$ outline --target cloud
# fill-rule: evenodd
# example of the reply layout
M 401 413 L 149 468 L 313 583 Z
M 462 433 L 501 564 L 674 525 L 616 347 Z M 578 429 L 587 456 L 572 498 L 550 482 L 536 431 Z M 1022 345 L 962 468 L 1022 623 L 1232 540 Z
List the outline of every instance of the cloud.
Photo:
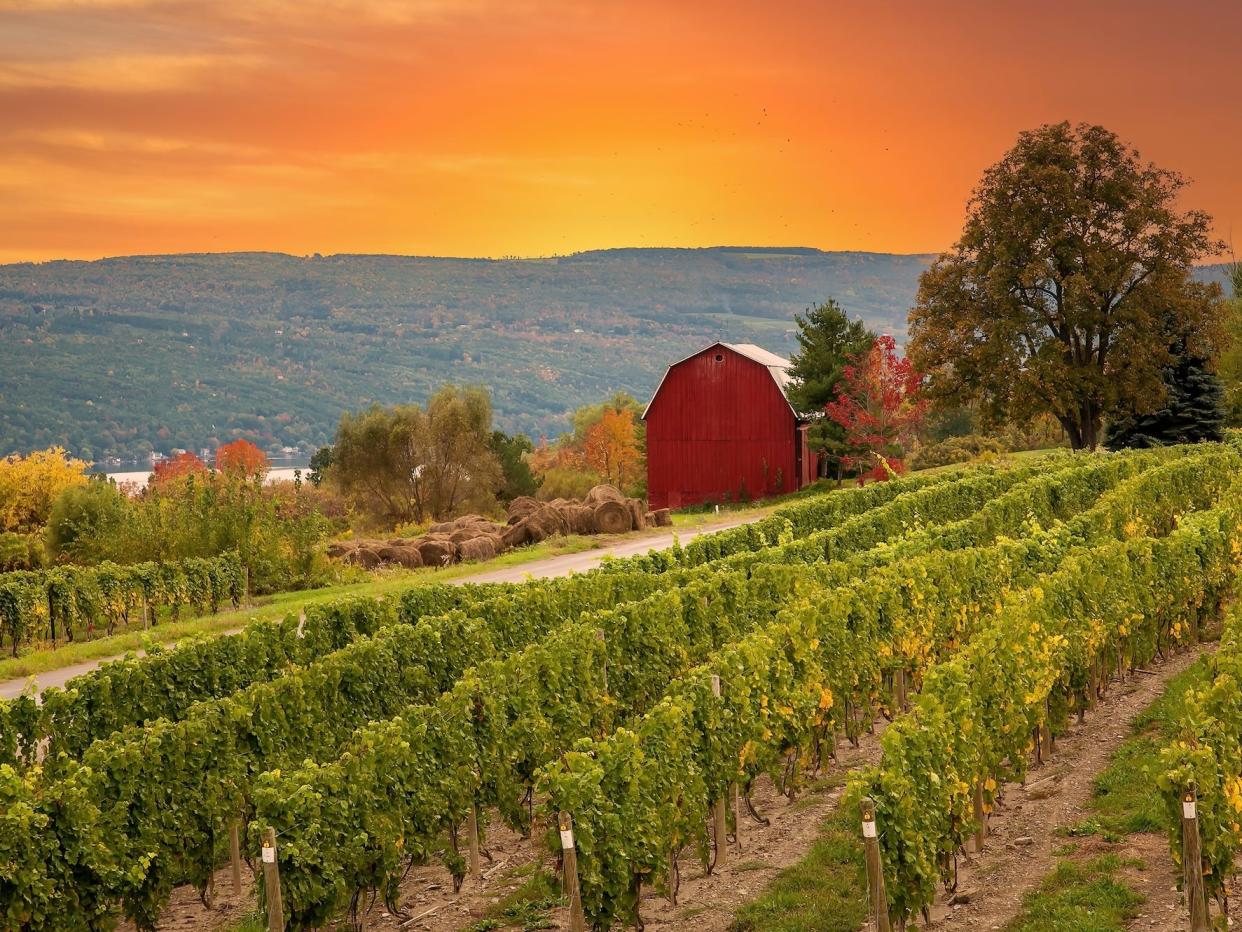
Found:
M 261 61 L 256 56 L 232 53 L 208 54 L 128 54 L 42 61 L 0 63 L 0 90 L 40 90 L 63 89 L 123 93 L 146 93 L 189 89 L 200 85 L 209 76 L 236 75 L 239 70 L 255 67 Z

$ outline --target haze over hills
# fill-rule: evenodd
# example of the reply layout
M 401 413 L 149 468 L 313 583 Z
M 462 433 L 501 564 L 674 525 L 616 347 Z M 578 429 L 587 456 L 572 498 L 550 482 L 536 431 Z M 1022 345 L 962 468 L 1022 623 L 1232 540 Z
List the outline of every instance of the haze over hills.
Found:
M 269 448 L 295 446 L 307 451 L 329 441 L 342 411 L 380 403 L 420 401 L 444 382 L 486 384 L 492 391 L 498 426 L 539 436 L 563 432 L 569 411 L 621 389 L 646 399 L 669 363 L 716 339 L 757 343 L 784 355 L 794 350 L 793 314 L 830 296 L 873 327 L 902 339 L 918 276 L 931 257 L 789 248 L 719 247 L 703 249 L 617 249 L 544 259 L 489 260 L 363 255 L 297 257 L 272 253 L 197 254 L 0 265 L 0 454 L 60 444 L 89 459 L 133 458 L 178 447 L 194 449 L 245 436 Z

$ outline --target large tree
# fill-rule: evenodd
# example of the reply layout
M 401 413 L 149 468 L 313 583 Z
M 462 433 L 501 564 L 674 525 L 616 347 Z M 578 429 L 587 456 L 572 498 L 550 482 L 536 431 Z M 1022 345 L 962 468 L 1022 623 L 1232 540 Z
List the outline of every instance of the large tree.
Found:
M 1234 262 L 1230 268 L 1232 295 L 1228 302 L 1225 322 L 1226 344 L 1219 357 L 1218 373 L 1223 384 L 1226 415 L 1229 426 L 1235 427 L 1242 426 L 1242 263 Z
M 433 395 L 424 409 L 412 404 L 383 409 L 377 405 L 356 414 L 345 414 L 337 428 L 330 475 L 346 494 L 373 517 L 397 523 L 449 517 L 465 508 L 487 509 L 494 505 L 494 495 L 504 481 L 500 465 L 492 448 L 491 402 L 484 389 L 446 386 Z
M 1121 412 L 1153 408 L 1165 396 L 1163 370 L 1173 362 L 1162 324 L 1171 313 L 1187 337 L 1189 353 L 1211 357 L 1219 334 L 1219 288 L 1194 282 L 1189 274 L 1195 261 L 1222 248 L 1209 236 L 1210 219 L 1204 212 L 1180 210 L 1176 202 L 1185 182 L 1180 175 L 1143 162 L 1137 152 L 1104 127 L 1061 123 L 1025 132 L 1000 162 L 987 170 L 971 201 L 961 240 L 923 274 L 911 321 L 910 355 L 916 367 L 929 374 L 929 393 L 943 402 L 978 402 L 988 421 L 1024 423 L 1044 411 L 1058 418 L 1075 448 L 1095 448 L 1104 419 Z
M 852 360 L 864 356 L 875 342 L 875 335 L 869 331 L 861 320 L 851 320 L 845 310 L 831 298 L 822 304 L 808 309 L 804 315 L 795 315 L 799 349 L 791 359 L 789 394 L 795 408 L 802 414 L 813 415 L 822 412 L 827 404 L 837 399 L 846 368 Z M 809 438 L 824 465 L 835 465 L 838 481 L 840 477 L 840 465 L 849 454 L 844 427 L 828 417 L 819 417 L 812 425 Z

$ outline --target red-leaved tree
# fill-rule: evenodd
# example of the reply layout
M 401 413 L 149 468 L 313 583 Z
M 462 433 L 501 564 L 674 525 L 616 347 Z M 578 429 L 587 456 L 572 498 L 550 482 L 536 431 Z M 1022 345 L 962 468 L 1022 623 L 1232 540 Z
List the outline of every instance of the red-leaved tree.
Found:
M 221 446 L 215 452 L 215 469 L 229 475 L 239 475 L 247 478 L 266 475 L 270 465 L 266 456 L 261 449 L 251 442 L 244 439 L 240 439 Z
M 927 404 L 921 393 L 922 375 L 915 370 L 907 358 L 898 355 L 895 342 L 890 335 L 877 338 L 866 353 L 853 358 L 844 369 L 837 398 L 825 406 L 826 415 L 844 429 L 847 452 L 842 461 L 849 467 L 861 471 L 869 467 L 871 478 L 884 479 L 891 473 L 903 473 L 905 450 L 921 426 L 926 412 Z
M 151 480 L 152 485 L 158 485 L 193 474 L 206 473 L 209 467 L 195 454 L 188 452 L 183 452 L 172 457 L 160 461 L 154 464 Z

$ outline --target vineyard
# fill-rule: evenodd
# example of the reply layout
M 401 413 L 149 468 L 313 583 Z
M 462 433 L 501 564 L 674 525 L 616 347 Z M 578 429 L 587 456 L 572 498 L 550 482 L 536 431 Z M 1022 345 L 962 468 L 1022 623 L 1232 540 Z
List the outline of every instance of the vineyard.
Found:
M 979 833 L 1006 782 L 1021 778 L 1069 720 L 1096 707 L 1114 670 L 1145 664 L 1197 639 L 1228 599 L 1242 554 L 1237 484 L 1242 454 L 1227 444 L 1108 454 L 1055 454 L 1017 466 L 980 466 L 800 499 L 758 522 L 566 578 L 514 584 L 418 587 L 389 600 L 347 599 L 239 633 L 109 664 L 58 689 L 0 705 L 0 915 L 5 929 L 97 931 L 123 918 L 153 930 L 176 887 L 191 884 L 210 903 L 214 875 L 240 850 L 256 860 L 266 836 L 280 841 L 260 902 L 295 930 L 359 916 L 372 894 L 402 917 L 401 882 L 411 864 L 440 864 L 455 887 L 477 870 L 477 849 L 492 819 L 539 840 L 565 869 L 572 921 L 602 929 L 639 922 L 644 893 L 675 895 L 680 863 L 722 867 L 744 803 L 761 780 L 789 794 L 831 764 L 838 742 L 857 742 L 879 718 L 889 719 L 878 764 L 849 773 L 845 805 L 874 811 L 882 910 L 895 923 L 920 914 L 951 879 L 955 854 Z M 1172 834 L 1180 856 L 1182 794 L 1197 788 L 1208 893 L 1220 894 L 1242 832 L 1241 622 L 1231 615 L 1194 734 L 1166 750 Z M 139 596 L 173 606 L 235 597 L 238 573 L 223 569 L 176 588 L 137 568 L 74 585 L 74 618 L 102 624 Z M 0 617 L 39 618 L 60 582 L 0 580 Z

